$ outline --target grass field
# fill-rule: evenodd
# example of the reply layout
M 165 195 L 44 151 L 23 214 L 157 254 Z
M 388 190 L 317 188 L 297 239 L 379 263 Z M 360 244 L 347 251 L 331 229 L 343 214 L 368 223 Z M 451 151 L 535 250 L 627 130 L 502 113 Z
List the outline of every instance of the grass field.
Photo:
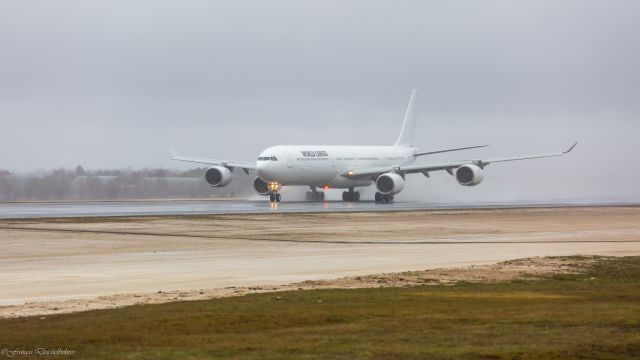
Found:
M 0 320 L 0 349 L 25 350 L 39 348 L 75 350 L 74 356 L 58 356 L 54 358 L 138 359 L 279 358 L 369 358 L 400 359 L 421 358 L 444 359 L 454 358 L 497 359 L 577 358 L 640 359 L 640 257 L 602 258 L 585 274 L 556 276 L 540 281 L 446 285 L 400 288 L 294 291 L 209 300 L 139 306 L 62 315 Z M 22 354 L 13 358 L 30 358 Z M 48 358 L 33 354 L 32 358 Z

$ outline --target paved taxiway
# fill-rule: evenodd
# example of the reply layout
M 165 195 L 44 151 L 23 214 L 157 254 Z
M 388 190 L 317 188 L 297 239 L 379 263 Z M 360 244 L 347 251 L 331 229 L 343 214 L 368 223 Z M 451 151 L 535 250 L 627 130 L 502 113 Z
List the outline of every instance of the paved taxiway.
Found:
M 487 263 L 533 256 L 587 254 L 612 255 L 640 255 L 640 207 L 600 207 L 438 210 L 407 212 L 389 212 L 205 215 L 152 217 L 17 219 L 0 220 L 0 247 L 4 250 L 0 268 L 0 305 L 55 299 L 87 298 L 118 293 L 135 293 L 284 283 L 325 278 Z

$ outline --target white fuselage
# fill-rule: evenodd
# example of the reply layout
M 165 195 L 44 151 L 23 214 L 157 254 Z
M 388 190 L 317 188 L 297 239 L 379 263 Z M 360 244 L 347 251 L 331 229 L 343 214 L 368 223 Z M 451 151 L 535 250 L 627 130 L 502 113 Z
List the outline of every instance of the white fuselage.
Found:
M 415 148 L 416 110 L 416 97 L 418 90 L 414 89 L 411 94 L 400 133 L 393 146 L 343 146 L 321 145 L 281 145 L 268 148 L 261 153 L 255 165 L 251 162 L 177 156 L 174 150 L 172 159 L 210 165 L 204 175 L 206 183 L 213 187 L 222 187 L 228 185 L 232 179 L 234 169 L 241 169 L 249 176 L 251 171 L 255 171 L 257 177 L 253 179 L 253 187 L 259 195 L 268 195 L 273 204 L 281 201 L 280 189 L 284 186 L 310 186 L 311 190 L 304 195 L 306 200 L 323 201 L 325 193 L 315 188 L 335 188 L 350 189 L 342 193 L 342 200 L 346 202 L 360 202 L 360 193 L 353 188 L 375 185 L 377 190 L 374 196 L 375 203 L 391 203 L 394 199 L 405 187 L 405 175 L 415 173 L 421 173 L 428 177 L 431 171 L 446 171 L 453 176 L 461 186 L 476 186 L 483 180 L 485 166 L 492 163 L 567 155 L 575 146 L 577 142 L 566 151 L 547 154 L 500 158 L 451 161 L 436 163 L 414 163 L 417 157 L 485 147 L 488 145 L 460 147 L 424 152 L 420 152 Z
M 350 179 L 341 175 L 349 169 L 396 165 L 405 165 L 414 163 L 416 148 L 404 146 L 327 146 L 323 145 L 311 146 L 282 145 L 268 148 L 261 153 L 256 164 L 256 174 L 263 180 L 269 183 L 277 183 L 284 186 L 291 185 L 304 185 L 320 187 L 346 188 L 371 185 L 374 180 L 370 178 L 356 179 Z

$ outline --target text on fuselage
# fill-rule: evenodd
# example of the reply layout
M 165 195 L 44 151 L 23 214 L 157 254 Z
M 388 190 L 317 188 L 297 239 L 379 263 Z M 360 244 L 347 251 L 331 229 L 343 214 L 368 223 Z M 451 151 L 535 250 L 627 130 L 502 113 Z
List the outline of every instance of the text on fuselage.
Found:
M 302 155 L 305 157 L 327 157 L 328 155 L 328 153 L 326 151 L 322 150 L 318 150 L 316 151 L 301 151 Z

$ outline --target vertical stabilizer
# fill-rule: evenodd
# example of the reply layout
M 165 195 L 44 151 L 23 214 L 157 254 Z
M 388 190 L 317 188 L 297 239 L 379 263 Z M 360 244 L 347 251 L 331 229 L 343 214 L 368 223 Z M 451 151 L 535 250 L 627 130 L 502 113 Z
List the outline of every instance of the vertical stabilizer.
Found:
M 394 146 L 413 146 L 415 137 L 416 117 L 416 101 L 418 89 L 412 89 L 411 95 L 409 103 L 405 114 L 402 128 L 399 136 Z

